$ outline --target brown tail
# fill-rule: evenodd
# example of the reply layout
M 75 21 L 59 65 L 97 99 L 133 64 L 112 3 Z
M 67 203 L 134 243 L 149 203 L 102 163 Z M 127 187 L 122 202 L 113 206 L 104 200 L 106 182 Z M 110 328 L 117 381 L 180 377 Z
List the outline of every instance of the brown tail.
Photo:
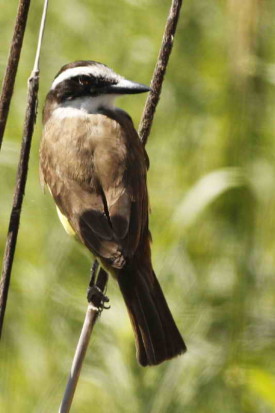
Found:
M 127 307 L 135 334 L 136 341 L 137 359 L 142 366 L 155 365 L 172 358 L 185 352 L 186 347 L 172 316 L 156 276 L 151 266 L 143 266 L 133 263 L 125 266 L 118 274 L 118 282 Z

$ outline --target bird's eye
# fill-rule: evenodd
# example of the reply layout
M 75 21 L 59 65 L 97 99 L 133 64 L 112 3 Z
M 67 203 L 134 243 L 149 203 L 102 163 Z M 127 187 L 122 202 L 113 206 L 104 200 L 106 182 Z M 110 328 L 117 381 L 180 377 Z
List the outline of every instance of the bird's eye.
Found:
M 86 86 L 88 85 L 90 80 L 89 77 L 85 76 L 79 76 L 78 81 L 78 83 L 82 86 Z

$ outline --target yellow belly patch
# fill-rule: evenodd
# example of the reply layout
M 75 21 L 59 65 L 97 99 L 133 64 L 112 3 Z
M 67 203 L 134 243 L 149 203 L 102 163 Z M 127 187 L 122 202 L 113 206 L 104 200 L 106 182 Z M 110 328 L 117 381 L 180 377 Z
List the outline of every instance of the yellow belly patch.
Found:
M 67 234 L 76 238 L 77 240 L 78 238 L 76 233 L 70 224 L 66 216 L 63 214 L 62 213 L 56 205 L 57 213 L 61 223 L 65 230 Z M 47 186 L 49 191 L 52 197 L 52 192 L 48 184 Z
M 56 207 L 58 216 L 62 225 L 64 228 L 67 234 L 74 237 L 77 241 L 80 241 L 75 231 L 69 222 L 66 216 L 63 214 L 62 213 L 56 205 Z M 93 258 L 98 260 L 100 265 L 104 270 L 112 275 L 116 278 L 116 274 L 115 270 L 112 267 L 106 266 L 107 265 L 103 262 L 102 262 L 101 258 L 96 256 L 90 251 L 93 257 Z M 52 195 L 49 185 L 48 188 L 51 194 Z
M 56 205 L 58 216 L 67 234 L 74 237 L 77 241 L 80 241 L 75 231 L 70 224 L 66 216 L 63 214 L 62 213 Z M 98 260 L 100 265 L 105 271 L 109 273 L 116 278 L 116 271 L 112 267 L 108 266 L 102 261 L 100 257 L 96 256 L 90 251 L 93 257 L 93 258 Z
M 65 230 L 70 236 L 77 237 L 77 235 L 76 233 L 70 224 L 67 218 L 64 214 L 63 215 L 57 206 L 56 207 L 58 215 L 59 218 Z

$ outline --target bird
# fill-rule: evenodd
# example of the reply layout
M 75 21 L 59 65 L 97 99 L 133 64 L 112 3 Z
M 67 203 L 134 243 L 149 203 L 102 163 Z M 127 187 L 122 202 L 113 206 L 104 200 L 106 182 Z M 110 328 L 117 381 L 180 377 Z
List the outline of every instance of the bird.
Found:
M 126 305 L 134 332 L 137 360 L 141 366 L 154 366 L 186 352 L 186 345 L 177 327 L 152 266 L 151 255 L 151 237 L 148 221 L 149 212 L 147 184 L 147 171 L 149 167 L 149 158 L 128 113 L 114 105 L 115 99 L 123 95 L 149 92 L 150 88 L 143 84 L 128 80 L 104 64 L 90 60 L 79 60 L 64 65 L 57 74 L 46 97 L 43 112 L 43 129 L 39 152 L 41 184 L 47 186 L 56 206 L 59 217 L 66 231 L 84 244 L 105 270 L 112 275 L 118 284 Z

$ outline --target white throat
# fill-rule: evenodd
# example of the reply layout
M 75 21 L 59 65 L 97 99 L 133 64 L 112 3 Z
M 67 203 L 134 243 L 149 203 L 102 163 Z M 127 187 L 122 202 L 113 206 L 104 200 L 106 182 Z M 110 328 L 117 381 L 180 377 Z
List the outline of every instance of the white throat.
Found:
M 94 97 L 87 96 L 81 97 L 66 101 L 59 105 L 54 111 L 54 115 L 61 119 L 63 118 L 85 116 L 89 114 L 94 114 L 99 113 L 99 108 L 113 109 L 114 107 L 113 103 L 115 98 L 118 96 L 110 94 L 105 94 Z

